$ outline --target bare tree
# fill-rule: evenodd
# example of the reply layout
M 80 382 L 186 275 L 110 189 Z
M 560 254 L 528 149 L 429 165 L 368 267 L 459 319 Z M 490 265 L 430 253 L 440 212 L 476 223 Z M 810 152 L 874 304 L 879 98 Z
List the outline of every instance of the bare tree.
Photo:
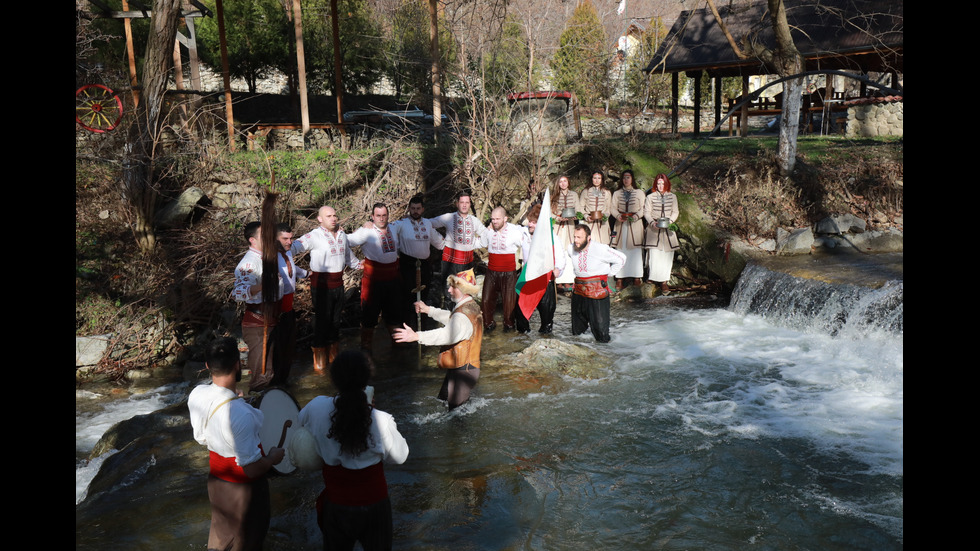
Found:
M 181 0 L 155 0 L 152 13 L 148 43 L 144 61 L 140 99 L 124 151 L 125 157 L 122 178 L 123 195 L 135 210 L 134 232 L 141 251 L 148 254 L 154 250 L 156 242 L 153 220 L 157 196 L 154 179 L 154 162 L 156 155 L 157 138 L 164 123 L 164 98 L 173 61 L 173 50 L 181 8 Z

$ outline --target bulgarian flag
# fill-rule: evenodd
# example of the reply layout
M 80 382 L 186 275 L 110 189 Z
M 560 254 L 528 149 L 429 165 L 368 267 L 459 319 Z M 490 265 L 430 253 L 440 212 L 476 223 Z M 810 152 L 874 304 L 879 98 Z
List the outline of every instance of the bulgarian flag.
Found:
M 554 247 L 554 237 L 550 207 L 550 190 L 546 188 L 542 203 L 537 225 L 535 231 L 532 235 L 528 258 L 524 258 L 524 264 L 515 288 L 519 294 L 518 305 L 524 316 L 528 320 L 543 296 L 548 284 L 552 277 L 555 266 Z

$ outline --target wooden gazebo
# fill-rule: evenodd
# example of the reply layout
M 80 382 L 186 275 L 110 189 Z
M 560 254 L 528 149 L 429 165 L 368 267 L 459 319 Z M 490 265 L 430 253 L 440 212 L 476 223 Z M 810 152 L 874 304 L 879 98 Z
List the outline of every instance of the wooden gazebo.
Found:
M 836 70 L 864 76 L 871 72 L 890 74 L 890 88 L 900 89 L 898 75 L 903 73 L 903 2 L 891 0 L 785 0 L 787 17 L 796 46 L 805 59 L 805 71 Z M 721 77 L 742 77 L 743 96 L 748 93 L 749 76 L 777 74 L 775 70 L 756 58 L 741 59 L 737 56 L 712 11 L 707 8 L 683 11 L 645 69 L 645 73 L 672 74 L 672 132 L 677 132 L 679 73 L 695 79 L 695 105 L 701 105 L 700 75 L 705 71 L 714 81 L 715 126 L 721 121 Z M 753 0 L 739 3 L 714 2 L 725 27 L 737 43 L 746 38 L 773 48 L 775 41 L 766 0 Z M 753 114 L 779 113 L 778 105 L 764 113 L 760 112 L 766 106 L 744 104 L 740 118 L 742 136 L 747 126 L 747 118 Z M 822 98 L 834 98 L 833 75 L 829 76 Z M 700 131 L 700 110 L 695 108 L 695 135 Z M 860 95 L 869 95 L 866 84 L 862 82 Z

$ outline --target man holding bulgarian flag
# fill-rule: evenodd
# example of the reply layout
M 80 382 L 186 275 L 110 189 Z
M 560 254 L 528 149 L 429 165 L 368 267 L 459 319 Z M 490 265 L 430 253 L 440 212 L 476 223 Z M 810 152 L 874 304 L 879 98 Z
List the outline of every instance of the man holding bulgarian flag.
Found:
M 518 332 L 527 333 L 530 329 L 529 320 L 533 311 L 537 308 L 541 317 L 540 333 L 546 334 L 552 331 L 554 314 L 556 309 L 556 292 L 554 280 L 564 268 L 565 254 L 555 250 L 555 244 L 559 243 L 552 226 L 550 191 L 546 188 L 542 203 L 533 205 L 527 218 L 529 231 L 531 235 L 529 248 L 523 250 L 524 262 L 523 267 L 515 288 L 519 294 L 517 311 L 515 313 L 516 325 Z

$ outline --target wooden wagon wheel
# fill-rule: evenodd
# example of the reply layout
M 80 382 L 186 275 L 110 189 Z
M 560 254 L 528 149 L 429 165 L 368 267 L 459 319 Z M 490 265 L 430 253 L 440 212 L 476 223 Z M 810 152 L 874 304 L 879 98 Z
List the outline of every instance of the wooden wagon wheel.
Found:
M 118 96 L 114 94 L 112 90 L 104 86 L 96 84 L 90 84 L 79 88 L 76 92 L 76 122 L 87 130 L 97 133 L 102 133 L 113 130 L 121 120 L 123 112 L 123 105 Z

